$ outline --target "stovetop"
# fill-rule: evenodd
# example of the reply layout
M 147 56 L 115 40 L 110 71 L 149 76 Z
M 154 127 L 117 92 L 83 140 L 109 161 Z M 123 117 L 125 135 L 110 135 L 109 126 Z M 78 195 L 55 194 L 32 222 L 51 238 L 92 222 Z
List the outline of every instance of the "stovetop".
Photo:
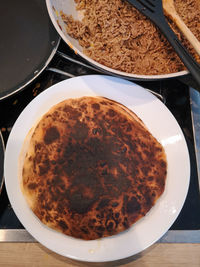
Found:
M 136 83 L 150 90 L 159 97 L 172 113 L 178 122 L 185 136 L 187 142 L 190 155 L 191 165 L 191 176 L 188 194 L 184 205 L 177 219 L 172 226 L 170 230 L 200 230 L 200 199 L 197 168 L 194 145 L 193 128 L 192 126 L 189 87 L 178 80 L 174 79 L 163 81 L 133 81 Z M 13 96 L 0 102 L 1 117 L 0 124 L 0 129 L 2 133 L 5 145 L 13 125 L 19 115 L 32 99 L 50 86 L 67 78 L 66 73 L 72 74 L 72 76 L 75 76 L 100 73 L 99 72 L 62 58 L 59 54 L 56 54 L 48 67 L 31 85 L 27 86 L 24 90 Z M 0 197 L 0 229 L 25 229 L 16 216 L 9 202 L 5 187 L 4 185 Z M 61 41 L 58 51 L 64 52 L 67 55 L 74 59 L 85 63 L 85 61 L 75 54 Z M 52 72 L 52 68 L 55 68 L 65 72 L 65 74 L 61 74 Z

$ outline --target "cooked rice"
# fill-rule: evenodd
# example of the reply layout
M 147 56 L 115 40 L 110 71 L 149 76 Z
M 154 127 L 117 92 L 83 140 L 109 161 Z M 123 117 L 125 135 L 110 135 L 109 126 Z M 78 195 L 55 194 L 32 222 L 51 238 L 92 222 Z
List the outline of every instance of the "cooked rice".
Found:
M 82 21 L 74 20 L 72 16 L 61 13 L 63 19 L 66 24 L 66 28 L 69 35 L 77 39 L 82 47 L 85 54 L 96 61 L 110 68 L 128 73 L 148 75 L 153 75 L 173 73 L 184 70 L 184 66 L 166 39 L 154 25 L 145 17 L 128 3 L 123 0 L 74 0 L 77 4 L 77 10 L 84 10 L 84 16 Z M 200 40 L 200 0 L 175 0 L 176 9 L 179 14 L 198 40 Z M 180 39 L 199 63 L 200 59 L 186 39 L 181 34 L 175 25 L 169 20 L 170 24 Z

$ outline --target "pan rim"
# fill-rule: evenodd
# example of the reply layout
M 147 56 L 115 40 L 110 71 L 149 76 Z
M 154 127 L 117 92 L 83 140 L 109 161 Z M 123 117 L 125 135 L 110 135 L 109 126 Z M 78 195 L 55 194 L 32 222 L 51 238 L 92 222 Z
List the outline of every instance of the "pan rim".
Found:
M 53 58 L 57 50 L 61 39 L 59 35 L 58 36 L 57 40 L 53 40 L 52 42 L 52 46 L 53 48 L 48 58 L 42 67 L 34 72 L 34 76 L 19 87 L 18 87 L 9 93 L 6 94 L 2 96 L 0 96 L 0 101 L 8 98 L 13 95 L 22 90 L 37 78 L 45 69 Z M 53 42 L 57 43 L 55 44 L 57 45 L 53 46 Z
M 3 151 L 0 151 L 1 152 L 3 153 L 3 159 L 1 163 L 0 161 L 1 166 L 0 167 L 1 174 L 0 172 L 0 194 L 1 194 L 4 182 L 4 166 L 3 168 L 4 164 L 4 160 L 5 150 L 5 146 L 3 138 L 1 131 L 0 129 L 0 141 L 1 145 L 0 143 L 0 149 Z
M 56 11 L 53 10 L 53 6 L 52 5 L 51 0 L 46 0 L 47 9 L 52 23 L 60 36 L 64 41 L 75 53 L 79 55 L 90 63 L 95 66 L 99 69 L 127 79 L 134 80 L 138 80 L 143 81 L 141 80 L 151 81 L 174 78 L 178 78 L 189 74 L 189 70 L 185 70 L 173 73 L 168 74 L 150 75 L 143 75 L 128 73 L 121 71 L 116 70 L 99 63 L 86 55 L 81 51 L 73 46 L 59 26 L 57 20 L 55 19 Z

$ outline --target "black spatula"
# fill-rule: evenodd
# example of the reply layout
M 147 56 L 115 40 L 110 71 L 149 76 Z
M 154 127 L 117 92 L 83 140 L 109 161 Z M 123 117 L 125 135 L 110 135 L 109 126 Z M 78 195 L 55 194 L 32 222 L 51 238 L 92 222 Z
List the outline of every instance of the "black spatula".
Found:
M 197 82 L 199 86 L 199 92 L 200 90 L 200 66 L 189 53 L 180 41 L 167 22 L 163 13 L 162 0 L 126 0 L 131 4 L 143 14 L 151 20 L 160 29 L 174 49 L 188 70 L 189 70 L 193 77 Z

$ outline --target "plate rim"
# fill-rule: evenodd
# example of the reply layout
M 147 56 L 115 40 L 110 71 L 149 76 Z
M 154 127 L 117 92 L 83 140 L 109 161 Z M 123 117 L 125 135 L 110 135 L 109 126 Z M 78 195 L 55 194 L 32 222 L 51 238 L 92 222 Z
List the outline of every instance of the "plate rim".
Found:
M 71 82 L 73 78 L 73 80 L 78 79 L 84 81 L 91 78 L 91 76 L 94 80 L 95 76 L 101 79 L 107 79 L 111 81 L 118 82 L 122 82 L 126 84 L 128 84 L 136 88 L 136 87 L 140 89 L 139 90 L 143 91 L 146 89 L 142 87 L 129 81 L 119 78 L 111 76 L 105 75 L 99 75 L 95 74 L 93 75 L 88 75 L 80 76 L 68 79 L 60 82 L 50 87 L 41 93 L 28 104 L 19 116 L 14 125 L 10 135 L 8 139 L 7 145 L 5 153 L 4 170 L 5 168 L 5 183 L 8 196 L 12 206 L 14 206 L 14 210 L 16 213 L 15 205 L 13 202 L 12 196 L 10 195 L 8 179 L 6 175 L 8 169 L 7 162 L 8 162 L 7 151 L 10 145 L 10 138 L 13 138 L 12 134 L 15 129 L 15 126 L 25 112 L 27 112 L 27 109 L 36 102 L 37 103 L 43 95 L 45 99 L 45 93 L 48 97 L 48 93 L 52 90 L 54 90 L 50 88 L 55 88 L 61 86 L 62 88 L 62 84 L 66 83 L 67 84 Z M 45 244 L 34 234 L 32 234 L 32 231 L 28 230 L 40 243 L 49 249 L 63 256 L 78 260 L 89 262 L 98 262 L 113 261 L 129 257 L 137 254 L 144 250 L 150 246 L 154 243 L 166 233 L 173 223 L 172 224 L 163 233 L 160 237 L 155 240 L 154 240 L 141 250 L 140 250 L 136 253 L 128 255 L 125 257 L 117 257 L 113 259 L 106 258 L 105 260 L 102 259 L 101 261 L 92 259 L 84 258 L 82 257 L 80 258 L 76 256 L 61 253 Z M 187 154 L 188 158 L 188 175 L 187 184 L 185 189 L 186 193 L 179 212 L 177 213 L 179 214 L 182 208 L 186 198 L 189 186 L 190 176 L 190 159 L 186 141 L 182 131 L 178 123 L 175 118 L 170 111 L 163 103 L 150 93 L 146 91 L 145 90 L 145 94 L 150 94 L 154 98 L 161 103 L 170 114 L 173 119 L 182 135 L 183 140 L 182 138 L 183 143 L 185 143 L 185 153 Z M 142 220 L 146 218 L 146 215 L 145 217 L 138 221 L 135 225 Z M 174 218 L 174 222 L 178 215 Z M 16 214 L 19 219 L 19 214 Z M 25 226 L 26 229 L 30 227 Z M 20 220 L 21 222 L 21 217 Z

